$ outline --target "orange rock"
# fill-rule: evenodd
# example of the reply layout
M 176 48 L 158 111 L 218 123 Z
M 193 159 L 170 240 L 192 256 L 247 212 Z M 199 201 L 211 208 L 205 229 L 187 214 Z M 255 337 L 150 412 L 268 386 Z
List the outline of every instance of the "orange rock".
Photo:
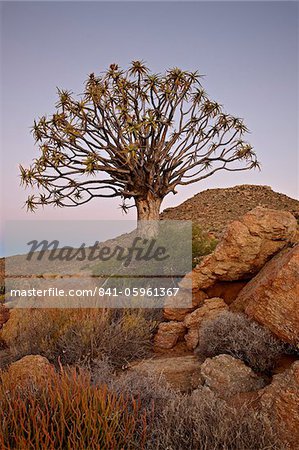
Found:
M 15 381 L 16 386 L 22 386 L 27 385 L 33 383 L 39 383 L 53 371 L 54 367 L 50 363 L 47 358 L 43 357 L 39 355 L 28 355 L 11 364 L 8 369 L 8 373 L 10 377 Z
M 258 390 L 265 386 L 265 382 L 264 379 L 255 374 L 253 370 L 244 364 L 244 362 L 229 355 L 223 355 L 225 354 L 206 359 L 201 366 L 201 375 L 203 379 L 203 384 L 221 397 L 226 398 L 234 396 L 236 394 Z
M 202 382 L 200 374 L 200 364 L 196 357 L 192 355 L 186 356 L 170 357 L 156 358 L 143 361 L 132 366 L 130 370 L 135 371 L 144 375 L 151 374 L 164 376 L 166 380 L 173 388 L 178 389 L 182 392 L 188 392 L 198 387 Z
M 226 304 L 230 305 L 237 297 L 242 288 L 247 284 L 247 281 L 241 281 L 229 282 L 223 281 L 219 281 L 217 282 L 206 290 L 207 295 L 211 298 L 215 297 L 219 297 L 223 299 L 224 300 Z
M 251 317 L 268 328 L 281 339 L 298 346 L 299 342 L 299 244 L 292 249 L 283 251 L 266 264 L 257 276 L 250 281 L 242 290 L 233 304 L 231 305 L 234 310 L 243 311 Z
M 169 349 L 173 348 L 180 339 L 183 339 L 186 329 L 185 325 L 181 322 L 169 321 L 171 322 L 165 322 L 159 324 L 157 333 L 154 339 L 154 347 L 162 348 L 165 349 Z
M 184 320 L 184 324 L 188 331 L 185 337 L 186 342 L 189 349 L 193 349 L 198 345 L 199 329 L 200 325 L 205 321 L 215 318 L 218 314 L 229 308 L 224 301 L 220 298 L 205 299 L 203 305 L 191 313 L 186 316 Z
M 187 274 L 179 285 L 183 288 L 190 285 L 190 280 L 192 280 L 192 286 L 204 290 L 215 284 L 216 281 L 229 281 L 246 280 L 251 278 L 259 272 L 266 262 L 278 252 L 294 241 L 297 230 L 297 222 L 294 216 L 288 212 L 257 207 L 243 216 L 240 220 L 231 222 L 227 227 L 219 243 L 213 253 L 207 256 L 191 273 Z
M 186 315 L 194 310 L 201 305 L 208 296 L 206 293 L 200 290 L 196 290 L 193 292 L 188 292 L 188 295 L 192 296 L 192 307 L 182 308 L 177 308 L 174 304 L 178 305 L 182 304 L 181 299 L 181 295 L 183 295 L 183 292 L 179 292 L 179 294 L 175 297 L 170 298 L 164 309 L 163 315 L 166 320 L 183 321 Z
M 262 390 L 260 391 L 261 397 L 260 401 L 263 409 L 269 412 L 274 420 L 277 424 L 277 429 L 280 434 L 282 439 L 289 443 L 290 449 L 294 450 L 299 448 L 299 360 L 292 365 L 290 369 L 280 374 L 274 376 L 271 384 Z
M 153 350 L 155 354 L 162 356 L 162 355 L 169 356 L 184 356 L 189 355 L 194 353 L 192 352 L 188 349 L 185 341 L 178 341 L 176 345 L 173 348 L 169 349 L 162 348 L 154 346 Z
M 297 227 L 297 229 L 294 239 L 294 243 L 299 244 L 299 227 Z

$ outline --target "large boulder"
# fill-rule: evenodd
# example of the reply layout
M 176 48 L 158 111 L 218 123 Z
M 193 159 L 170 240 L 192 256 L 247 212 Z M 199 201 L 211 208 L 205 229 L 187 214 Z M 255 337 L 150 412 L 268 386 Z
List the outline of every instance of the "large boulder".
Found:
M 277 427 L 282 439 L 289 443 L 290 447 L 289 448 L 294 450 L 299 448 L 299 360 L 293 364 L 289 370 L 274 376 L 270 385 L 260 391 L 260 401 L 262 409 L 268 412 L 276 423 Z
M 174 347 L 180 339 L 182 340 L 186 331 L 186 327 L 185 327 L 184 323 L 180 322 L 171 321 L 169 322 L 163 322 L 159 324 L 157 332 L 154 339 L 154 347 L 162 349 L 170 349 Z
M 252 369 L 245 365 L 242 361 L 231 356 L 222 354 L 221 355 L 206 359 L 202 365 L 200 371 L 204 385 L 223 398 L 228 398 L 237 394 L 259 390 L 266 385 L 265 380 L 261 377 L 254 373 Z
M 231 306 L 234 310 L 243 311 L 255 320 L 268 328 L 281 339 L 293 344 L 299 345 L 299 244 L 293 248 L 282 252 L 265 265 L 258 275 L 254 278 L 242 289 L 237 298 Z
M 224 301 L 220 298 L 205 299 L 203 305 L 191 313 L 187 315 L 184 320 L 184 324 L 187 330 L 187 335 L 186 333 L 185 338 L 187 345 L 188 349 L 192 350 L 195 349 L 198 343 L 199 333 L 199 328 L 201 324 L 208 320 L 213 319 L 220 313 L 228 309 L 228 307 Z
M 145 375 L 155 375 L 159 376 L 163 375 L 166 380 L 172 387 L 181 391 L 182 392 L 188 392 L 198 387 L 202 382 L 200 374 L 200 364 L 196 357 L 192 355 L 186 355 L 188 356 L 170 357 L 156 358 L 142 361 L 132 365 L 130 370 Z
M 191 273 L 187 274 L 180 283 L 181 287 L 189 286 L 191 278 L 193 287 L 205 290 L 214 284 L 218 281 L 233 281 L 250 279 L 259 272 L 266 262 L 278 252 L 289 245 L 290 243 L 294 243 L 297 230 L 297 222 L 294 216 L 288 212 L 257 207 L 243 216 L 240 220 L 231 222 L 227 227 L 219 243 L 213 253 L 207 256 Z
M 50 376 L 54 369 L 53 365 L 48 361 L 48 359 L 39 355 L 28 355 L 15 362 L 10 365 L 8 369 L 8 374 L 11 379 L 13 379 L 16 386 L 22 386 L 22 387 L 33 384 L 38 384 L 42 382 L 45 378 Z

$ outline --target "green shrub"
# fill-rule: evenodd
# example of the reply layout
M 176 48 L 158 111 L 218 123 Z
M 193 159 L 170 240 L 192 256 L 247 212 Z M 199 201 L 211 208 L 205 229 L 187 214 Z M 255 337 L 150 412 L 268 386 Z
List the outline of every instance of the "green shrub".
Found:
M 200 358 L 212 357 L 221 354 L 228 354 L 242 360 L 255 371 L 264 372 L 270 371 L 274 366 L 277 359 L 285 350 L 285 344 L 279 340 L 266 328 L 249 318 L 245 314 L 226 311 L 220 314 L 214 319 L 207 321 L 200 326 L 199 333 L 199 343 L 196 352 Z
M 217 240 L 206 232 L 202 230 L 202 228 L 198 224 L 194 223 L 192 225 L 192 266 L 193 268 L 201 261 L 202 257 L 207 255 L 211 253 L 215 248 L 217 244 Z

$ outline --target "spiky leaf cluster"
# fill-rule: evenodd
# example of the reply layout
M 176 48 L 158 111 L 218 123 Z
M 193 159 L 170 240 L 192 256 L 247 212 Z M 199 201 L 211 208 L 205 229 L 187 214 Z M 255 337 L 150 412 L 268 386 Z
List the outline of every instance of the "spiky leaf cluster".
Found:
M 28 169 L 20 167 L 22 183 L 26 186 L 37 187 L 41 194 L 29 196 L 27 203 L 28 209 L 33 210 L 39 205 L 52 204 L 56 206 L 75 206 L 85 203 L 95 197 L 110 197 L 121 196 L 124 201 L 128 198 L 145 198 L 149 192 L 155 197 L 162 199 L 178 185 L 185 185 L 199 181 L 220 170 L 247 170 L 258 166 L 256 156 L 250 144 L 243 140 L 244 134 L 248 131 L 242 119 L 234 117 L 223 112 L 221 105 L 209 99 L 201 84 L 201 76 L 196 72 L 188 72 L 175 67 L 162 74 L 153 74 L 142 61 L 133 61 L 126 71 L 112 63 L 107 71 L 98 75 L 90 74 L 85 84 L 83 95 L 78 98 L 70 91 L 59 89 L 55 114 L 34 121 L 32 132 L 41 154 Z

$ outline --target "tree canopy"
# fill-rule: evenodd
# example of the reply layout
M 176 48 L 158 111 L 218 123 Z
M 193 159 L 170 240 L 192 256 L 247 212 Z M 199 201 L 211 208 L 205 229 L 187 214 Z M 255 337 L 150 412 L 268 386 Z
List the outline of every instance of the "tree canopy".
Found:
M 22 183 L 26 186 L 36 187 L 38 192 L 29 196 L 26 203 L 29 210 L 34 211 L 38 206 L 51 204 L 58 207 L 74 207 L 83 204 L 96 197 L 121 197 L 124 212 L 130 206 L 126 200 L 133 199 L 142 219 L 142 212 L 155 204 L 155 217 L 164 197 L 171 192 L 175 193 L 178 186 L 183 186 L 200 181 L 221 170 L 232 171 L 248 170 L 260 166 L 251 145 L 242 138 L 248 131 L 242 119 L 225 113 L 221 105 L 209 99 L 202 85 L 202 76 L 197 72 L 184 71 L 175 67 L 162 74 L 152 74 L 143 61 L 133 61 L 127 70 L 122 70 L 117 64 L 111 64 L 108 70 L 98 75 L 91 73 L 86 81 L 82 95 L 76 96 L 68 90 L 59 89 L 55 114 L 35 120 L 32 130 L 36 142 L 39 146 L 40 154 L 29 168 L 20 167 Z

